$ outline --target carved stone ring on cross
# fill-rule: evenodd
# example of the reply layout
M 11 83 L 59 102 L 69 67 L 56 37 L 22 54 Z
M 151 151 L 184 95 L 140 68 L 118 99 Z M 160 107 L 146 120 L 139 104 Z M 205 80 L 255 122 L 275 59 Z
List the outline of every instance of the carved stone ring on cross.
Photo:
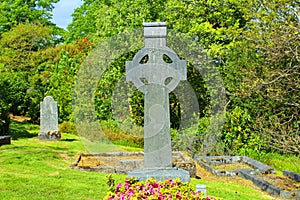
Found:
M 133 82 L 136 87 L 142 92 L 145 93 L 147 85 L 154 84 L 162 86 L 168 88 L 169 92 L 173 91 L 181 80 L 186 80 L 187 75 L 186 68 L 186 60 L 180 60 L 177 55 L 174 51 L 167 47 L 153 48 L 145 47 L 138 52 L 134 57 L 132 61 L 126 61 L 126 70 L 127 74 L 125 80 Z

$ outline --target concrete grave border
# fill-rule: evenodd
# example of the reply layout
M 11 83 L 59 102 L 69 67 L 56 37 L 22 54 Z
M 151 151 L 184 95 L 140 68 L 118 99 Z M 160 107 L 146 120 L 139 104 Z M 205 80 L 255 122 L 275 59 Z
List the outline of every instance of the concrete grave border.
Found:
M 79 161 L 80 163 L 81 158 L 85 156 L 104 157 L 109 157 L 113 159 L 114 157 L 121 156 L 127 157 L 130 156 L 139 156 L 143 157 L 145 153 L 141 152 L 106 152 L 102 153 L 88 153 L 80 154 L 73 164 L 71 164 L 70 168 L 84 171 L 97 172 L 112 173 L 123 174 L 127 174 L 129 171 L 140 168 L 143 164 L 143 158 L 139 159 L 132 159 L 120 160 L 120 162 L 118 166 L 98 166 L 82 167 L 78 166 Z M 196 164 L 192 158 L 187 155 L 183 152 L 175 151 L 177 152 L 172 152 L 173 166 L 176 168 L 181 168 L 186 170 L 189 171 L 191 177 L 195 177 L 196 175 Z
M 255 160 L 246 156 L 193 156 L 196 161 L 207 170 L 213 174 L 217 176 L 239 176 L 247 180 L 251 180 L 256 186 L 274 196 L 279 196 L 284 199 L 300 199 L 300 190 L 296 190 L 288 191 L 275 186 L 268 182 L 256 176 L 258 174 L 275 174 L 276 170 L 270 166 Z M 215 170 L 210 164 L 230 164 L 232 163 L 243 163 L 247 164 L 253 168 L 253 170 L 247 168 L 235 170 L 227 171 L 223 171 Z M 283 171 L 283 175 L 292 179 L 298 182 L 300 181 L 300 175 L 293 172 L 287 171 Z
M 253 168 L 254 168 L 255 172 L 263 174 L 275 174 L 276 170 L 270 166 L 267 165 L 253 159 L 246 156 L 195 156 L 194 159 L 201 165 L 206 169 L 216 176 L 234 176 L 239 175 L 239 170 L 222 171 L 216 170 L 211 166 L 209 165 L 214 164 L 226 164 L 239 163 L 243 163 L 247 164 Z

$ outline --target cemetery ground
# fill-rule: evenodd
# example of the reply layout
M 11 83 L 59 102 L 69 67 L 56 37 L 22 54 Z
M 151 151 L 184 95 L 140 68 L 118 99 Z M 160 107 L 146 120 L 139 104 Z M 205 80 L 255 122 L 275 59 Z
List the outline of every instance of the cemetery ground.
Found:
M 73 163 L 79 153 L 85 153 L 87 149 L 81 144 L 79 136 L 62 133 L 62 138 L 60 142 L 38 140 L 39 126 L 26 123 L 17 122 L 12 120 L 10 134 L 12 137 L 12 145 L 4 145 L 0 147 L 0 199 L 93 199 L 103 199 L 107 191 L 106 178 L 108 174 L 75 170 L 69 168 L 70 164 Z M 236 177 L 216 177 L 199 166 L 198 170 L 201 179 L 191 178 L 191 184 L 206 184 L 207 188 L 207 193 L 211 196 L 223 199 L 236 199 L 247 200 L 260 199 L 277 199 L 263 192 L 249 181 Z M 300 162 L 300 158 L 275 154 L 267 154 L 255 157 L 257 159 L 276 168 L 279 174 L 284 169 L 293 171 L 299 174 L 300 170 L 298 165 Z M 125 151 L 142 151 L 142 149 L 128 146 L 117 146 Z M 114 179 L 118 182 L 123 182 L 127 175 L 121 175 L 113 174 Z M 109 145 L 103 145 L 103 151 L 114 151 L 115 146 Z

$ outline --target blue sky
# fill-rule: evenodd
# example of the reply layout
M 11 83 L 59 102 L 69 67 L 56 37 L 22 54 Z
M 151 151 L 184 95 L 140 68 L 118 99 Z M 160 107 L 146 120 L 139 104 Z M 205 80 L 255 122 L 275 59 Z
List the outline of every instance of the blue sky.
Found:
M 53 13 L 53 17 L 52 22 L 53 22 L 57 25 L 63 28 L 66 28 L 68 24 L 72 22 L 72 18 L 71 14 L 73 13 L 74 9 L 80 6 L 84 2 L 81 0 L 60 0 L 58 3 L 54 4 L 55 7 L 52 13 Z

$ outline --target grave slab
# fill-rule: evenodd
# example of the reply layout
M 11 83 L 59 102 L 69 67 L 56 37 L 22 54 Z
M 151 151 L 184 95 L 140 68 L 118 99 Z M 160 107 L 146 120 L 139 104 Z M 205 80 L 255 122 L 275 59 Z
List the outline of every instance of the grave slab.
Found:
M 144 153 L 142 152 L 108 152 L 104 153 L 90 153 L 80 154 L 74 163 L 69 168 L 85 171 L 98 172 L 113 173 L 122 174 L 126 174 L 134 170 L 136 170 L 142 167 L 144 160 L 143 161 Z M 191 177 L 196 177 L 196 164 L 192 158 L 191 158 L 183 152 L 174 151 L 176 152 L 172 152 L 172 165 L 176 168 L 181 168 L 189 172 Z

